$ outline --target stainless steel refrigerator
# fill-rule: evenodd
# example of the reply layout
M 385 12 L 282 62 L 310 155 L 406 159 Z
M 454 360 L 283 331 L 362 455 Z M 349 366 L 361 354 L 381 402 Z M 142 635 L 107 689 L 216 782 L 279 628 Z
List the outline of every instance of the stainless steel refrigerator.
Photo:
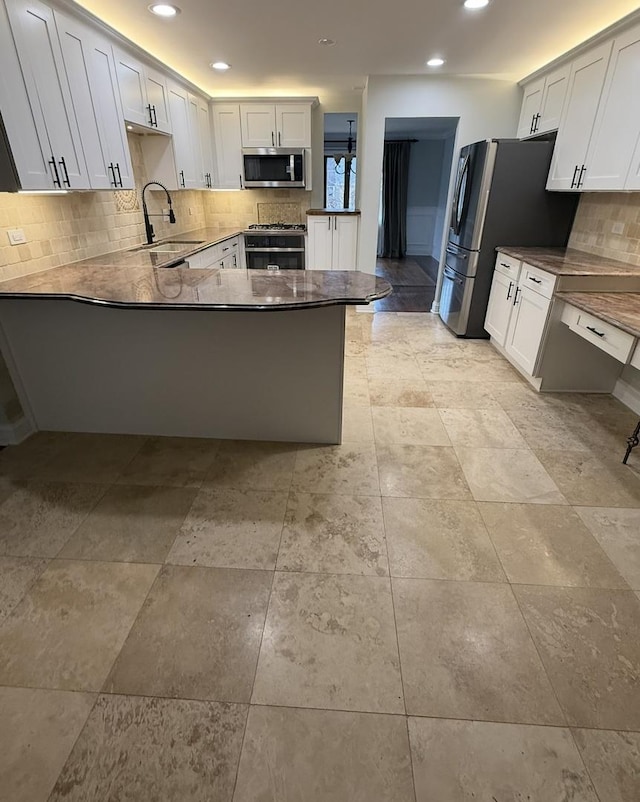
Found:
M 463 147 L 460 152 L 452 206 L 440 304 L 440 317 L 457 336 L 477 338 L 488 337 L 484 324 L 496 255 L 495 246 L 565 246 L 569 237 L 579 197 L 576 193 L 547 192 L 545 187 L 553 149 L 553 141 L 527 141 L 496 139 L 482 141 Z

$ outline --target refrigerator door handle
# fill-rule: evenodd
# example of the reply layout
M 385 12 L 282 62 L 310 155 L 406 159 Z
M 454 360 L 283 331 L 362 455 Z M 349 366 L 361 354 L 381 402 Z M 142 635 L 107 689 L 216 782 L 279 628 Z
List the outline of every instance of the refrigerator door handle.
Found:
M 460 197 L 464 184 L 466 190 L 465 177 L 469 168 L 470 156 L 467 152 L 460 168 L 452 205 L 451 226 L 457 236 L 460 232 L 461 224 L 464 211 L 464 197 Z M 462 208 L 461 206 L 462 199 Z
M 467 254 L 460 251 L 451 246 L 447 246 L 446 251 L 448 253 L 462 259 L 467 259 L 468 255 Z
M 444 276 L 454 282 L 460 285 L 464 284 L 464 281 L 460 278 L 457 275 L 451 268 L 445 266 L 444 272 Z

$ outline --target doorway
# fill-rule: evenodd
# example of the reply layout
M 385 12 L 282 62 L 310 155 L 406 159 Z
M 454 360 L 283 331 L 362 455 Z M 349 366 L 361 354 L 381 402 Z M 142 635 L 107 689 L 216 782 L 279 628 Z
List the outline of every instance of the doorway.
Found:
M 419 117 L 415 118 L 387 118 L 385 124 L 385 150 L 380 198 L 378 252 L 376 274 L 386 279 L 395 288 L 392 295 L 375 303 L 376 311 L 430 312 L 434 299 L 445 226 L 446 208 L 458 118 Z M 406 153 L 406 164 L 402 164 L 404 157 L 398 151 Z M 404 170 L 406 175 L 399 175 Z

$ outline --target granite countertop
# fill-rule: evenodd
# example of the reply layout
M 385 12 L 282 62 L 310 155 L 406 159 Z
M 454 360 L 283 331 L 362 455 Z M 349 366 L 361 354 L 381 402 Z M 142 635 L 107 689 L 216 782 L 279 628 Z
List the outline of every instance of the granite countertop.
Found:
M 558 248 L 499 246 L 495 250 L 556 275 L 579 276 L 638 276 L 640 272 L 640 267 L 623 262 L 591 254 L 574 249 Z
M 361 214 L 360 210 L 338 210 L 323 208 L 317 209 L 308 209 L 306 212 L 307 215 L 355 215 L 359 216 Z
M 585 292 L 558 292 L 555 297 L 578 308 L 640 339 L 640 293 L 629 293 L 625 292 L 611 293 Z

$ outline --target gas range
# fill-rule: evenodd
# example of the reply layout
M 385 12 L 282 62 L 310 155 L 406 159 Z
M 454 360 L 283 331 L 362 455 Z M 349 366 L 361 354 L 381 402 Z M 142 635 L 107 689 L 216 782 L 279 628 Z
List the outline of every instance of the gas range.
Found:
M 254 232 L 276 232 L 281 234 L 306 232 L 306 225 L 302 224 L 278 223 L 269 223 L 267 224 L 253 224 L 249 225 L 247 231 Z

